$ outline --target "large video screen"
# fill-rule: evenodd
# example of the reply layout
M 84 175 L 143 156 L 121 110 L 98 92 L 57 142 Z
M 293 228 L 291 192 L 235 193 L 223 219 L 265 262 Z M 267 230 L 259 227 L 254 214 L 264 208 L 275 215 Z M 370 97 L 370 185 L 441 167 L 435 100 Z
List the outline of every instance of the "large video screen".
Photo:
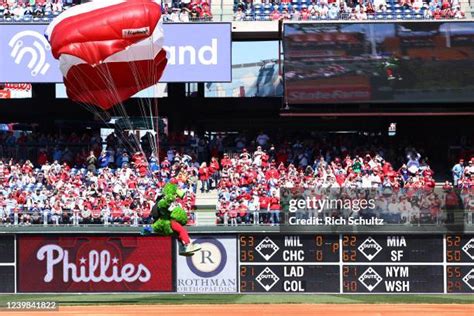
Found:
M 295 104 L 388 102 L 399 103 L 472 102 L 474 95 L 474 22 L 412 22 L 410 23 L 330 23 L 308 24 L 284 24 L 284 66 L 285 94 L 288 103 Z
M 283 97 L 283 87 L 280 69 L 278 41 L 252 41 L 250 42 L 232 42 L 232 82 L 228 83 L 207 83 L 205 86 L 205 97 Z

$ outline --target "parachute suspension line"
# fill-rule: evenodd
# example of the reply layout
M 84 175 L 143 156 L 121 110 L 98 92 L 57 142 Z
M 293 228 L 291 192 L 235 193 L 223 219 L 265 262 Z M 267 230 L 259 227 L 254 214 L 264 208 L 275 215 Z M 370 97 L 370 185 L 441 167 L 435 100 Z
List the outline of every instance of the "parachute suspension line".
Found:
M 77 103 L 88 111 L 92 113 L 95 117 L 99 118 L 105 125 L 111 129 L 115 128 L 110 123 L 110 113 L 102 109 L 100 109 L 96 106 L 83 102 L 77 102 Z M 117 135 L 120 141 L 127 147 L 129 147 L 129 149 L 133 149 L 132 146 L 129 141 L 126 137 L 122 137 L 122 134 L 118 135 Z M 94 93 L 89 90 L 87 90 L 87 94 L 89 94 L 89 97 L 93 97 Z
M 93 105 L 83 102 L 77 102 L 101 120 L 108 127 L 112 129 L 115 127 L 110 124 L 110 113 Z M 117 95 L 118 91 L 115 86 L 116 85 L 110 83 L 109 76 L 102 71 L 98 71 L 99 75 L 107 82 L 107 86 L 113 90 L 114 95 Z M 127 137 L 123 135 L 123 131 L 117 136 L 122 143 L 132 151 L 136 151 L 133 145 Z M 93 91 L 85 90 L 89 97 L 93 98 L 94 96 Z M 78 69 L 82 71 L 80 67 Z M 79 79 L 79 77 L 74 78 Z
M 154 152 L 155 158 L 156 158 L 158 162 L 160 158 L 160 152 L 159 154 L 160 146 L 159 144 L 160 140 L 160 128 L 159 119 L 160 121 L 158 109 L 159 111 L 159 102 L 157 98 L 155 98 L 153 104 L 153 109 L 150 108 L 150 111 L 154 114 L 150 117 L 151 121 L 151 122 L 154 126 L 155 135 L 152 135 L 152 140 L 154 143 Z M 154 122 L 154 119 L 156 119 L 156 122 Z
M 118 102 L 118 104 L 114 106 L 113 111 L 116 111 L 118 115 L 124 118 L 123 122 L 127 124 L 130 131 L 133 131 L 134 129 L 132 122 L 123 102 Z M 135 152 L 140 152 L 143 156 L 143 158 L 148 162 L 146 167 L 149 174 L 151 174 L 149 160 L 141 144 L 139 136 L 136 135 L 136 133 L 132 133 L 131 135 L 136 148 Z M 112 89 L 114 93 L 114 95 L 118 95 L 118 90 L 115 84 L 111 79 L 113 77 L 108 66 L 103 68 L 108 72 L 101 73 L 101 74 L 106 82 L 108 87 Z M 137 88 L 142 86 L 141 84 L 140 73 L 136 65 L 132 63 L 129 63 L 130 72 L 136 84 Z M 138 101 L 139 105 L 139 109 L 143 117 L 146 117 L 145 109 L 143 101 L 139 97 Z M 152 181 L 156 182 L 156 178 L 152 177 Z M 130 139 L 126 139 L 127 142 L 130 143 Z M 125 135 L 123 138 L 127 138 Z M 153 66 L 150 61 L 151 66 Z M 143 120 L 146 122 L 148 120 Z
M 124 102 L 127 92 L 139 91 L 144 87 L 157 82 L 163 71 L 165 60 L 161 54 L 157 59 L 159 64 L 155 64 L 155 53 L 161 53 L 161 45 L 162 38 L 161 19 L 154 26 L 159 28 L 141 43 L 146 45 L 135 47 L 143 53 L 150 49 L 150 55 L 140 60 L 134 60 L 136 48 L 126 51 L 124 55 L 129 55 L 127 60 L 118 63 L 119 68 L 115 68 L 115 62 L 106 63 L 96 60 L 88 66 L 96 68 L 95 69 L 79 66 L 65 76 L 72 76 L 68 86 L 68 95 L 98 118 L 104 122 L 106 126 L 110 126 L 110 113 L 116 113 L 123 118 L 121 125 L 116 124 L 117 129 L 121 132 L 117 135 L 123 146 L 128 146 L 135 152 L 141 152 L 144 159 L 148 158 L 140 141 L 140 136 L 133 132 L 134 127 L 126 110 Z M 154 122 L 154 116 L 158 116 L 158 100 L 151 98 L 137 99 L 145 127 L 155 132 L 155 136 L 149 142 L 152 152 L 157 154 L 159 159 L 159 124 Z M 146 14 L 150 12 L 159 18 L 162 10 L 161 6 L 151 6 L 139 1 L 141 8 L 122 12 L 121 23 L 126 27 L 130 21 L 136 22 L 136 14 Z M 79 37 L 71 37 L 78 46 L 82 45 L 82 31 Z M 82 29 L 81 19 L 75 20 L 71 18 L 71 23 Z M 56 26 L 51 29 L 61 30 L 59 25 L 66 22 L 59 19 Z M 67 11 L 71 13 L 75 12 L 78 16 L 86 18 L 83 12 Z M 159 51 L 156 51 L 154 33 L 159 35 L 156 47 Z M 102 40 L 103 36 L 95 37 L 95 33 L 92 40 Z M 133 133 L 129 136 L 124 132 L 127 128 Z M 69 51 L 69 55 L 75 55 L 75 49 Z M 95 30 L 86 28 L 91 35 Z M 58 43 L 56 49 L 63 44 Z M 100 105 L 100 109 L 92 104 Z M 147 163 L 148 171 L 151 166 Z M 128 71 L 124 71 L 123 65 Z M 117 73 L 116 69 L 122 70 Z M 157 180 L 152 176 L 153 181 Z
M 156 85 L 155 84 L 151 86 L 151 95 L 144 98 L 139 98 L 138 100 L 140 112 L 144 119 L 143 120 L 146 126 L 146 129 L 153 131 L 156 134 L 150 133 L 147 134 L 148 142 L 150 146 L 151 154 L 157 159 L 159 159 L 158 150 L 157 151 L 158 143 L 156 140 L 159 136 L 159 125 L 155 123 L 153 117 L 157 115 L 157 111 L 152 108 L 153 105 L 157 106 L 155 102 L 156 102 L 156 98 L 155 93 Z M 134 77 L 137 87 L 141 87 L 145 85 L 144 84 L 141 79 L 140 72 L 136 65 L 132 64 L 130 66 L 131 73 Z M 154 63 L 150 61 L 145 64 L 148 69 L 147 73 L 151 74 L 154 83 L 158 81 L 159 73 L 156 73 Z M 155 38 L 152 37 L 148 39 L 151 42 L 149 46 L 149 59 L 153 61 L 159 51 L 157 52 L 154 45 Z
M 118 90 L 115 84 L 111 78 L 112 78 L 109 67 L 105 65 L 103 71 L 99 69 L 98 73 L 106 83 L 107 89 L 113 90 L 113 95 L 118 95 Z M 124 134 L 124 129 L 121 128 L 120 132 L 117 136 L 123 143 L 126 147 L 127 145 L 131 151 L 136 152 L 138 147 L 139 149 L 139 143 L 135 142 L 135 145 L 130 140 L 128 136 Z M 126 115 L 124 108 L 123 102 L 119 102 L 111 111 L 114 113 L 118 112 L 121 114 L 117 116 L 122 116 L 122 111 Z M 128 126 L 131 131 L 132 127 L 128 118 L 125 120 L 125 123 L 129 123 Z M 104 123 L 109 124 L 109 121 Z
M 146 104 L 147 102 L 148 104 L 148 109 L 149 107 L 150 102 L 149 98 L 138 98 L 137 103 L 138 103 L 140 112 L 142 117 L 143 117 L 143 121 L 147 130 L 151 130 L 153 127 L 152 125 L 148 125 L 148 121 L 146 117 L 151 115 L 145 110 L 147 109 Z M 137 88 L 138 91 L 141 87 L 145 86 L 144 82 L 141 80 L 140 76 L 140 72 L 138 68 L 134 64 L 130 64 L 130 71 L 136 84 Z M 153 65 L 151 62 L 147 62 L 148 72 L 148 73 L 152 73 L 153 68 L 152 70 Z M 152 152 L 153 152 L 153 143 L 148 139 Z M 147 137 L 149 138 L 148 134 Z

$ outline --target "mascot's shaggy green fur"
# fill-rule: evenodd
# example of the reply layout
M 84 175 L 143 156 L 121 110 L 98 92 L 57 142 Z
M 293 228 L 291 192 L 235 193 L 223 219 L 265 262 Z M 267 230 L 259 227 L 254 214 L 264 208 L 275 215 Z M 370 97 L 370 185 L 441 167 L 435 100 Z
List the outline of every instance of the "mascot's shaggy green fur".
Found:
M 194 245 L 190 240 L 188 232 L 184 227 L 187 223 L 188 219 L 186 211 L 176 202 L 176 198 L 184 198 L 185 192 L 179 189 L 176 184 L 169 182 L 164 187 L 161 196 L 152 209 L 151 215 L 152 215 L 154 221 L 151 227 L 144 227 L 141 235 L 149 235 L 154 234 L 168 236 L 176 234 L 180 242 L 180 247 L 179 254 L 185 256 L 192 256 L 197 251 L 202 248 L 198 245 Z
M 178 186 L 175 184 L 169 183 L 164 186 L 162 193 L 162 197 L 155 205 L 152 210 L 152 215 L 155 221 L 152 225 L 153 233 L 166 236 L 174 234 L 174 232 L 171 227 L 171 220 L 174 220 L 184 226 L 187 223 L 188 219 L 186 211 L 176 204 L 175 203 L 177 197 L 183 198 L 184 192 L 178 189 Z

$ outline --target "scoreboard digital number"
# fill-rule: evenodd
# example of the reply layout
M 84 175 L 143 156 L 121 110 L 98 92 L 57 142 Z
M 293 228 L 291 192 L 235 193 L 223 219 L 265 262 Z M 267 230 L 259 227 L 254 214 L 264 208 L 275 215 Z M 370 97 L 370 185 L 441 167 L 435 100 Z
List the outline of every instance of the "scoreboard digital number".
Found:
M 443 235 L 376 235 L 372 236 L 366 235 L 343 235 L 342 240 L 342 249 L 343 261 L 348 263 L 353 262 L 443 262 Z
M 240 265 L 240 288 L 241 292 L 312 292 L 339 293 L 339 285 L 337 281 L 339 277 L 339 265 L 273 265 L 269 266 L 257 265 Z
M 239 238 L 239 272 L 241 292 L 307 292 L 330 293 L 474 293 L 474 235 L 393 235 L 313 234 L 288 235 L 280 234 L 241 234 Z
M 240 262 L 247 262 L 251 263 L 258 262 L 339 262 L 339 240 L 337 235 L 241 235 L 239 239 L 240 243 Z
M 446 235 L 446 260 L 447 264 L 446 269 L 446 281 L 447 279 L 446 290 L 447 293 L 474 293 L 474 235 Z
M 470 262 L 474 264 L 474 236 L 464 235 L 446 235 L 446 259 L 448 263 L 465 263 Z
M 346 293 L 443 293 L 443 265 L 430 266 L 420 265 L 343 265 L 343 292 Z

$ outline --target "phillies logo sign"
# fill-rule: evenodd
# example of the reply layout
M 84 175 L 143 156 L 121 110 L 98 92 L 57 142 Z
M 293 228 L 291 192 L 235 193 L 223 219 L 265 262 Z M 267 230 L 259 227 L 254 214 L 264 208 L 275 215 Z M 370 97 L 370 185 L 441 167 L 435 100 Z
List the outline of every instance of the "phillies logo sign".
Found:
M 101 282 L 133 282 L 137 281 L 144 282 L 150 281 L 151 273 L 145 265 L 139 263 L 137 267 L 130 263 L 126 264 L 119 268 L 119 259 L 116 257 L 112 258 L 110 252 L 106 250 L 99 251 L 93 250 L 89 252 L 88 258 L 81 257 L 79 267 L 74 263 L 69 261 L 69 252 L 61 247 L 56 245 L 47 245 L 40 248 L 37 254 L 37 259 L 41 261 L 46 261 L 46 274 L 44 277 L 44 282 L 52 282 L 54 278 L 54 267 L 58 265 L 62 265 L 63 277 L 63 282 L 67 283 L 70 279 L 74 282 L 92 282 L 96 283 Z
M 33 236 L 27 236 L 19 237 L 18 292 L 144 292 L 174 291 L 172 267 L 172 243 L 170 237 L 146 237 L 113 235 L 104 237 L 100 236 L 63 236 L 59 235 Z

